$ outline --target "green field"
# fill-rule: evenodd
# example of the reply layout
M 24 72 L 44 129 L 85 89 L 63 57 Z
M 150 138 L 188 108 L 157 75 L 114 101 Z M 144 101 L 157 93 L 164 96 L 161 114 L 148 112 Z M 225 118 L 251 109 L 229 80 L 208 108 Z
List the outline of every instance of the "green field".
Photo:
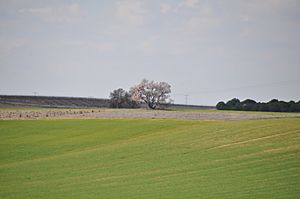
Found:
M 230 110 L 226 110 L 208 109 L 199 109 L 193 108 L 195 109 L 187 108 L 178 108 L 176 109 L 170 109 L 170 111 L 190 112 L 203 112 L 220 113 L 234 113 L 247 114 L 251 114 L 268 115 L 276 115 L 281 116 L 279 115 L 292 116 L 300 116 L 300 113 L 298 112 L 277 112 L 259 111 L 248 111 Z
M 97 198 L 139 198 L 167 198 L 171 199 L 208 198 L 300 198 L 300 118 L 288 118 L 284 119 L 249 120 L 245 121 L 194 121 L 154 119 L 83 119 L 0 121 L 0 199 L 11 198 L 76 198 L 80 199 Z

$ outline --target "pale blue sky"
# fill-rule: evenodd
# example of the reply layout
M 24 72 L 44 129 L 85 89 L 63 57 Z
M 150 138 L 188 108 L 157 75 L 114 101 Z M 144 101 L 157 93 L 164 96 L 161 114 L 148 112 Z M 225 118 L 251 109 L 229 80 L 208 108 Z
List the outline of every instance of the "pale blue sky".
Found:
M 188 104 L 214 105 L 219 101 L 237 97 L 241 99 L 250 98 L 260 101 L 267 101 L 273 98 L 300 101 L 299 85 L 300 85 L 300 0 L 294 0 L 171 0 L 105 0 L 87 0 L 83 1 L 63 0 L 0 0 L 0 94 L 31 94 L 36 91 L 41 95 L 70 96 L 90 96 L 106 98 L 112 90 L 121 87 L 127 90 L 143 78 L 158 81 L 165 81 L 171 83 L 174 103 L 185 103 L 185 94 L 189 95 Z

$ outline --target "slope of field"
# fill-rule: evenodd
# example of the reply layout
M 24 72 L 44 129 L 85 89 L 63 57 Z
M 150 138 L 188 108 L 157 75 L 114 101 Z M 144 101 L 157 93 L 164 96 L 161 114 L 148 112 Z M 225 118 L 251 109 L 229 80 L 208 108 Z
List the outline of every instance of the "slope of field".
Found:
M 35 107 L 52 108 L 92 108 L 106 108 L 110 107 L 109 99 L 99 98 L 87 97 L 89 98 L 83 97 L 70 97 L 48 96 L 37 96 L 23 95 L 25 96 L 19 95 L 0 95 L 0 108 L 17 108 L 32 107 L 37 108 Z M 188 105 L 178 104 L 161 104 L 160 107 L 163 108 L 196 109 L 215 109 L 215 106 Z M 142 102 L 139 107 L 145 108 L 148 106 Z
M 186 198 L 300 198 L 300 118 L 284 118 L 280 119 L 229 121 L 198 121 L 159 119 L 84 119 L 0 121 L 0 198 L 86 198 L 140 198 Z
M 7 95 L 0 95 L 0 107 L 14 107 L 18 108 L 23 107 L 45 107 L 49 108 L 52 107 L 74 107 L 72 108 L 81 107 L 109 107 L 109 100 L 107 99 L 94 98 L 76 97 L 67 97 L 45 96 L 29 96 Z

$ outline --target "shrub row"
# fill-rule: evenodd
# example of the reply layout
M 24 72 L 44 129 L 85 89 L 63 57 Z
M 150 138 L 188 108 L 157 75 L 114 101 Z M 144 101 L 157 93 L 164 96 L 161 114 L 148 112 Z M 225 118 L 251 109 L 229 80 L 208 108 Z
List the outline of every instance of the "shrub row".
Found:
M 293 101 L 286 102 L 284 101 L 280 101 L 276 99 L 274 99 L 266 103 L 262 102 L 257 102 L 253 100 L 249 99 L 242 101 L 236 98 L 234 98 L 225 103 L 222 101 L 217 104 L 216 107 L 219 110 L 231 110 L 252 111 L 260 111 L 281 112 L 300 112 L 300 101 L 297 102 Z

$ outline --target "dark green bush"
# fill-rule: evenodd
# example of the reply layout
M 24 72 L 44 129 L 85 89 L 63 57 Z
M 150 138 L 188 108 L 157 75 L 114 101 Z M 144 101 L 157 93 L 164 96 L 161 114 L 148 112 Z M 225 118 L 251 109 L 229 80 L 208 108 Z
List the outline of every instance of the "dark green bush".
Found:
M 247 99 L 241 102 L 238 98 L 234 98 L 225 103 L 222 101 L 217 104 L 216 107 L 219 110 L 233 110 L 254 111 L 260 111 L 281 112 L 300 112 L 300 101 L 297 102 L 291 101 L 290 102 L 280 101 L 276 99 L 273 99 L 267 103 L 257 102 L 251 99 Z

